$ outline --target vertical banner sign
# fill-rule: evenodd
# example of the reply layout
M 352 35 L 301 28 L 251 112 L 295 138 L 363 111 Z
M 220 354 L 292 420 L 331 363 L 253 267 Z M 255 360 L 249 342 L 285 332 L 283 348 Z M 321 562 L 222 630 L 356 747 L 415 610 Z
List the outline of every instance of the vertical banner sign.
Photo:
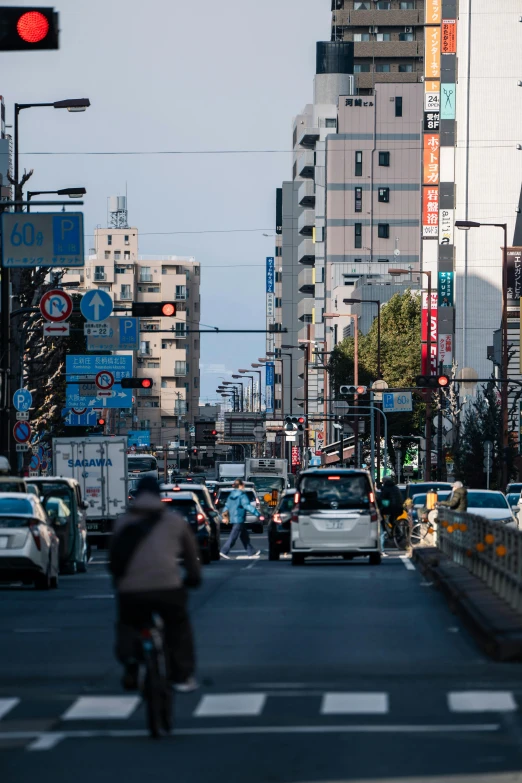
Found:
M 522 295 L 522 247 L 507 247 L 507 294 L 508 300 L 514 300 L 518 303 Z
M 438 294 L 432 292 L 431 299 L 431 323 L 430 327 L 431 341 L 431 356 L 429 360 L 428 355 L 428 298 L 427 293 L 423 293 L 423 300 L 421 316 L 421 337 L 422 341 L 421 352 L 421 370 L 422 374 L 438 375 L 438 314 L 437 310 L 438 302 Z
M 449 307 L 454 306 L 454 272 L 438 272 L 438 297 L 439 307 Z
M 522 401 L 520 401 L 519 404 L 519 423 L 518 444 L 518 448 L 519 454 L 522 454 Z
M 274 413 L 274 397 L 275 375 L 275 364 L 271 362 L 265 364 L 266 372 L 265 380 L 266 408 L 266 413 Z
M 442 0 L 426 0 L 426 6 L 425 25 L 440 25 L 442 18 Z
M 435 185 L 439 183 L 440 149 L 440 136 L 436 133 L 424 133 L 423 162 L 423 185 Z
M 441 47 L 441 54 L 456 54 L 456 42 L 457 28 L 456 19 L 443 19 L 442 22 Z
M 282 233 L 282 224 L 283 220 L 282 216 L 283 212 L 283 193 L 282 188 L 276 188 L 276 234 L 281 235 Z
M 298 446 L 292 446 L 291 454 L 292 466 L 292 467 L 296 467 L 300 465 L 301 461 L 300 447 Z
M 455 120 L 456 102 L 456 85 L 453 83 L 442 83 L 440 96 L 441 98 L 441 119 L 446 120 Z
M 425 79 L 440 79 L 441 71 L 441 27 L 425 27 L 426 42 L 425 43 Z
M 266 293 L 275 293 L 275 261 L 274 257 L 266 257 Z
M 439 214 L 439 244 L 444 245 L 454 245 L 454 209 L 440 209 Z
M 266 315 L 267 331 L 271 326 L 275 324 L 275 257 L 267 257 L 266 260 Z M 266 335 L 266 350 L 273 353 L 275 349 L 275 336 L 273 332 Z
M 451 369 L 453 362 L 453 334 L 439 334 L 438 343 L 438 359 L 439 363 L 442 362 L 444 369 Z
M 437 238 L 438 234 L 439 193 L 438 187 L 429 187 L 423 186 L 423 193 L 422 228 L 422 234 L 424 238 L 428 237 Z

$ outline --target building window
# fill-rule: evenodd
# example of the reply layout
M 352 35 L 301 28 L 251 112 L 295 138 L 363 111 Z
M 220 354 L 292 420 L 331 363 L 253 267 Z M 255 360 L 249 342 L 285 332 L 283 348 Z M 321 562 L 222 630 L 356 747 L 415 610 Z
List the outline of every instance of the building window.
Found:
M 131 290 L 131 285 L 129 284 L 122 284 L 121 287 L 121 299 L 124 300 L 130 300 L 132 299 Z
M 280 410 L 282 407 L 282 403 L 281 399 L 276 399 L 275 402 L 275 406 L 276 410 Z
M 141 341 L 140 344 L 140 353 L 143 355 L 149 355 L 151 354 L 150 341 Z
M 185 300 L 188 298 L 187 295 L 187 287 L 183 285 L 177 285 L 176 287 L 176 291 L 175 296 L 176 300 Z
M 385 187 L 383 188 L 379 188 L 378 193 L 378 201 L 382 203 L 389 203 L 389 197 L 390 191 L 389 187 Z
M 115 250 L 114 253 L 114 260 L 116 261 L 120 261 L 121 259 L 121 251 L 119 250 Z
M 200 343 L 199 339 L 195 339 L 197 340 L 194 340 L 194 350 L 199 350 L 200 348 Z
M 390 10 L 391 6 L 391 0 L 377 0 L 376 7 L 377 10 Z
M 277 308 L 281 308 L 282 306 L 282 299 L 278 297 L 276 297 L 275 300 L 275 307 Z
M 354 5 L 354 10 L 371 10 L 370 3 L 368 0 L 362 1 L 355 0 Z
M 105 268 L 102 266 L 95 266 L 94 275 L 94 281 L 104 281 L 106 278 L 105 272 Z
M 409 63 L 405 63 L 407 64 L 399 64 L 399 68 L 398 69 L 399 73 L 409 73 L 413 72 L 413 64 Z
M 353 38 L 354 42 L 370 41 L 370 34 L 368 33 L 354 33 Z
M 199 378 L 196 376 L 193 381 L 194 385 L 194 388 L 198 388 L 199 386 Z
M 399 41 L 404 42 L 414 41 L 414 36 L 412 32 L 402 32 L 404 33 L 399 33 Z
M 402 117 L 403 115 L 403 98 L 400 96 L 396 96 L 395 99 L 395 117 Z
M 336 128 L 337 126 L 337 119 L 335 118 L 326 118 L 325 121 L 325 127 L 330 128 Z
M 376 36 L 376 41 L 380 42 L 385 41 L 391 41 L 391 34 L 389 33 L 377 33 Z
M 151 293 L 160 293 L 160 287 L 158 286 L 149 286 L 148 288 L 147 286 L 146 292 Z
M 275 249 L 275 256 L 278 257 L 282 256 L 282 246 L 277 246 Z
M 400 3 L 400 10 L 415 10 L 415 4 L 414 0 L 401 0 Z
M 362 188 L 360 187 L 356 187 L 355 190 L 355 212 L 362 212 Z
M 130 244 L 130 240 L 129 235 L 124 235 L 124 243 L 125 245 L 129 245 Z
M 277 283 L 281 283 L 282 281 L 282 272 L 276 272 L 275 277 L 275 282 Z
M 280 384 L 282 382 L 282 378 L 281 374 L 275 373 L 274 376 L 274 381 L 276 384 Z
M 152 278 L 151 269 L 150 267 L 141 267 L 140 274 L 140 282 L 152 282 Z
M 362 263 L 362 258 L 354 258 L 354 262 L 357 263 Z M 353 283 L 349 282 L 348 282 L 344 284 L 346 284 L 347 285 L 353 285 Z
M 124 251 L 124 260 L 130 260 L 130 251 Z
M 104 255 L 105 260 L 109 260 L 110 258 L 110 251 L 106 251 L 105 250 Z
M 140 423 L 140 429 L 143 430 L 149 429 L 150 425 L 150 420 L 142 419 Z
M 168 387 L 168 383 L 167 381 L 162 379 L 161 384 L 161 388 L 166 388 Z
M 107 235 L 107 243 L 110 247 L 112 244 L 112 235 Z
M 363 155 L 362 151 L 356 151 L 355 154 L 355 176 L 362 176 L 362 165 Z
M 376 72 L 382 72 L 380 73 L 386 72 L 386 73 L 391 71 L 391 67 L 389 63 L 379 63 L 381 64 L 376 64 L 375 69 Z
M 390 166 L 390 152 L 388 151 L 380 151 L 379 154 L 379 166 L 388 167 Z
M 389 263 L 389 258 L 378 258 L 378 263 Z
M 197 266 L 194 268 L 194 272 L 195 276 L 199 276 L 200 274 L 200 268 L 201 267 Z
M 354 73 L 365 73 L 370 72 L 370 64 L 368 63 L 356 63 L 358 64 L 354 64 Z
M 355 248 L 362 248 L 362 223 L 354 223 L 354 244 Z
M 148 361 L 145 366 L 149 369 L 156 369 L 160 368 L 160 362 L 158 361 Z
M 389 224 L 378 224 L 378 237 L 388 239 L 389 237 Z

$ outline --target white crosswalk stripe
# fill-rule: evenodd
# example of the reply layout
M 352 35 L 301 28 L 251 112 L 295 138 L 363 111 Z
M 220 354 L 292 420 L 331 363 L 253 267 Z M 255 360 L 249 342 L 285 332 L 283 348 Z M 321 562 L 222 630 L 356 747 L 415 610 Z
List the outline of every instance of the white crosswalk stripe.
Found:
M 389 701 L 388 694 L 382 693 L 346 692 L 333 692 L 324 694 L 321 707 L 321 714 L 326 715 L 343 715 L 382 714 L 386 714 L 389 710 Z
M 194 713 L 195 717 L 259 716 L 265 705 L 267 696 L 266 693 L 235 693 L 233 694 L 220 694 L 203 696 L 197 708 Z
M 461 691 L 448 693 L 448 704 L 450 711 L 458 713 L 506 712 L 516 711 L 518 707 L 512 692 L 510 691 Z
M 100 719 L 102 720 L 125 719 L 129 718 L 141 702 L 140 696 L 90 696 L 88 697 L 79 697 L 62 716 L 62 720 L 87 720 Z
M 0 720 L 5 716 L 20 703 L 20 698 L 0 698 Z

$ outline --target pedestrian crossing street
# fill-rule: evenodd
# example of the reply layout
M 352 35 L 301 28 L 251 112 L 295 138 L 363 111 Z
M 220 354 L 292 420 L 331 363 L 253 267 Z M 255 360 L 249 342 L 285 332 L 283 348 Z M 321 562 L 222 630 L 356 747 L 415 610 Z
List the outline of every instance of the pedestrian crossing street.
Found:
M 179 695 L 176 700 L 176 715 L 184 720 L 204 721 L 219 719 L 268 719 L 275 721 L 288 718 L 308 720 L 328 716 L 332 717 L 383 716 L 402 718 L 407 715 L 438 716 L 450 713 L 462 716 L 509 713 L 518 712 L 522 695 L 508 690 L 463 690 L 459 691 L 437 691 L 430 697 L 419 699 L 402 693 L 342 691 L 261 692 L 257 691 Z M 127 721 L 138 715 L 141 702 L 140 695 L 82 695 L 69 700 L 58 698 L 44 702 L 13 696 L 0 698 L 0 729 L 11 722 L 26 721 L 32 717 L 45 718 L 69 724 L 93 721 Z

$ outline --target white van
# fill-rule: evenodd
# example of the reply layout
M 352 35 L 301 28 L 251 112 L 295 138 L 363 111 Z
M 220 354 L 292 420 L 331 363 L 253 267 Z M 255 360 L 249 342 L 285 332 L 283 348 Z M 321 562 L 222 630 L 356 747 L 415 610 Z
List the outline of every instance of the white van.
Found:
M 292 565 L 303 565 L 306 557 L 341 556 L 350 560 L 355 556 L 369 556 L 370 565 L 378 565 L 381 561 L 380 532 L 380 515 L 377 507 L 374 487 L 369 473 L 365 470 L 331 469 L 311 469 L 300 474 L 296 497 L 296 505 L 293 511 L 291 527 L 291 543 Z

